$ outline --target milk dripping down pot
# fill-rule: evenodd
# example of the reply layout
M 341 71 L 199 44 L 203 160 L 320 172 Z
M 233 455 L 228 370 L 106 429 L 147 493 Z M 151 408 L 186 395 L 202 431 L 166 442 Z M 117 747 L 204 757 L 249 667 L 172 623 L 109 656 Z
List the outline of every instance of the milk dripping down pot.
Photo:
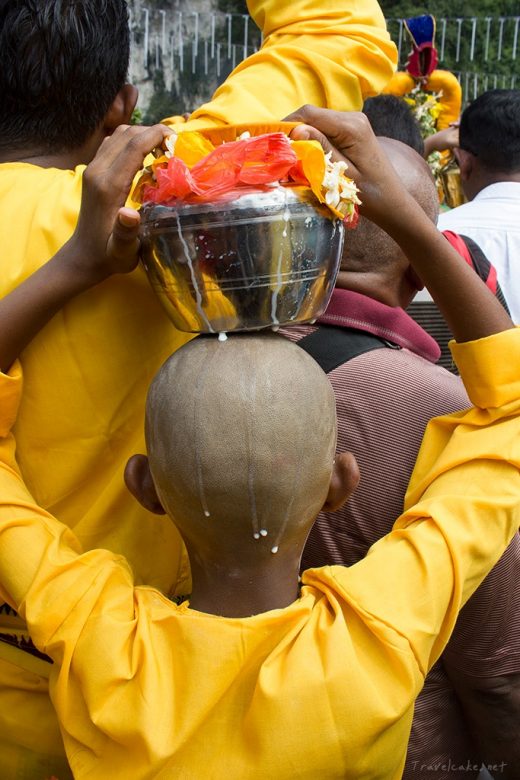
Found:
M 145 204 L 142 209 L 142 235 L 143 261 L 149 280 L 174 325 L 181 331 L 203 333 L 251 330 L 312 321 L 323 313 L 331 296 L 341 259 L 345 228 L 315 197 L 308 188 L 276 186 L 262 191 L 248 191 L 236 198 L 220 202 L 170 205 Z

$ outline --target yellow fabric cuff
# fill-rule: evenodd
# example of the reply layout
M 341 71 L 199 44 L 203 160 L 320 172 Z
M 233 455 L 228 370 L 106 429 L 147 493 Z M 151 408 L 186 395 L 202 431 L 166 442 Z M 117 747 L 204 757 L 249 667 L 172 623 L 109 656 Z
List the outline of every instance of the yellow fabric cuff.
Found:
M 449 345 L 471 401 L 474 406 L 482 408 L 492 408 L 504 406 L 520 397 L 520 326 L 482 339 L 461 343 L 451 341 Z

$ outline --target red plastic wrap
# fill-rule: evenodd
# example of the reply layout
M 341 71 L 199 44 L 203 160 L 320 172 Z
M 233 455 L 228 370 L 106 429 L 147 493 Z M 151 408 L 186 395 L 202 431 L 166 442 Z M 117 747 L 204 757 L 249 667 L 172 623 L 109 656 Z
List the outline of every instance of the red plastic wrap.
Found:
M 233 194 L 242 188 L 257 188 L 283 180 L 298 161 L 287 137 L 282 133 L 271 133 L 226 144 L 222 144 L 190 169 L 179 158 L 171 157 L 166 168 L 158 168 L 156 172 L 157 186 L 150 186 L 145 189 L 144 200 L 160 203 L 166 203 L 173 200 L 182 200 L 188 202 L 202 202 L 211 201 Z

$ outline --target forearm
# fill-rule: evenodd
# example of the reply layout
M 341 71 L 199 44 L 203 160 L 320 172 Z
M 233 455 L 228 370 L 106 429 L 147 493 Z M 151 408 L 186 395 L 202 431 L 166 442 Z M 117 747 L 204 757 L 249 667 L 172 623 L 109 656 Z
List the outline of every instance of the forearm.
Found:
M 513 323 L 500 304 L 470 267 L 461 261 L 459 256 L 432 223 L 416 200 L 403 188 L 384 149 L 395 156 L 396 166 L 401 158 L 416 154 L 405 146 L 389 139 L 383 144 L 376 139 L 370 127 L 367 117 L 362 114 L 329 111 L 305 105 L 287 119 L 306 123 L 292 130 L 291 137 L 296 140 L 314 139 L 319 141 L 326 152 L 330 151 L 334 159 L 347 162 L 347 169 L 360 189 L 361 214 L 374 222 L 392 237 L 402 250 L 416 274 L 428 288 L 457 340 L 468 341 L 482 338 L 513 327 Z
M 136 173 L 140 168 L 146 155 L 168 135 L 168 129 L 160 125 L 149 127 L 129 127 L 122 125 L 109 137 L 104 140 L 92 161 L 84 171 L 81 209 L 76 229 L 72 237 L 54 257 L 0 302 L 0 370 L 5 372 L 40 329 L 72 298 L 115 273 L 128 273 L 134 269 L 138 261 L 138 247 L 139 213 L 124 207 Z
M 426 160 L 432 152 L 437 151 L 441 151 L 437 145 L 437 134 L 424 138 L 424 153 L 423 155 Z
M 459 139 L 458 136 L 458 127 L 450 127 L 425 138 L 424 143 L 424 157 L 427 159 L 430 154 L 435 151 L 439 151 L 452 150 L 458 146 Z
M 136 173 L 142 165 L 144 157 L 168 135 L 168 129 L 157 125 L 149 128 L 121 126 L 103 142 L 94 158 L 84 171 L 81 210 L 74 234 L 55 256 L 0 302 L 0 370 L 5 372 L 37 333 L 69 300 L 115 273 L 127 273 L 135 268 L 138 261 L 138 240 L 139 214 L 124 206 Z
M 67 302 L 96 283 L 96 278 L 76 261 L 82 257 L 73 237 L 54 257 L 9 294 L 0 301 L 0 370 L 5 373 L 34 337 Z
M 423 156 L 426 161 L 431 153 L 437 150 L 434 140 L 435 136 L 431 135 L 424 139 L 424 152 Z

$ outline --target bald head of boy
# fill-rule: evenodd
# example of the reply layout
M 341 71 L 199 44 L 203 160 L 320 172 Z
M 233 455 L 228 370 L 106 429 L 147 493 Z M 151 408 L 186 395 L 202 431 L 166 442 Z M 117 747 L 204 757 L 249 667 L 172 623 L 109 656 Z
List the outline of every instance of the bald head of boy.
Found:
M 315 361 L 293 343 L 273 334 L 231 336 L 223 343 L 212 337 L 201 337 L 184 346 L 163 365 L 149 389 L 146 417 L 146 436 L 152 485 L 147 475 L 148 465 L 140 456 L 130 462 L 126 477 L 130 488 L 148 508 L 157 511 L 159 502 L 178 527 L 188 549 L 193 578 L 192 607 L 217 614 L 242 615 L 285 606 L 296 599 L 298 570 L 303 546 L 316 515 L 323 508 L 336 509 L 356 486 L 359 474 L 353 457 L 347 454 L 334 461 L 336 438 L 335 398 L 328 380 Z

